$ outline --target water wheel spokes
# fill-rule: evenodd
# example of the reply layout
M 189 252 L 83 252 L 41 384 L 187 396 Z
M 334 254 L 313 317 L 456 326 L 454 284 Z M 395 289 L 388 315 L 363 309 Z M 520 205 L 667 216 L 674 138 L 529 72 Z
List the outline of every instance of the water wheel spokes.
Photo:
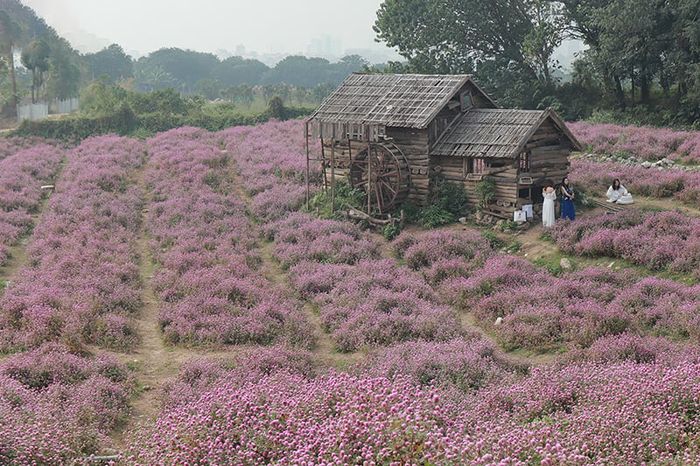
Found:
M 398 147 L 390 143 L 372 143 L 369 147 L 359 152 L 353 160 L 350 169 L 350 181 L 353 187 L 363 190 L 367 196 L 366 200 L 369 210 L 374 213 L 384 214 L 396 207 L 407 198 L 410 187 L 410 173 L 407 159 Z

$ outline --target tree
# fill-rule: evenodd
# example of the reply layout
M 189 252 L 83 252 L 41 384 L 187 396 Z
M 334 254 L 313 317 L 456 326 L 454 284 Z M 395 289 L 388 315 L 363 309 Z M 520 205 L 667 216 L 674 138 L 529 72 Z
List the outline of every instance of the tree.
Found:
M 156 66 L 149 62 L 142 62 L 140 59 L 135 69 L 135 80 L 139 88 L 144 91 L 149 92 L 160 89 L 174 88 L 179 86 L 177 80 L 161 66 Z
M 4 11 L 0 11 L 0 53 L 4 57 L 8 64 L 10 77 L 12 86 L 12 96 L 11 100 L 12 106 L 12 113 L 16 115 L 16 111 L 18 103 L 18 99 L 16 75 L 14 60 L 14 46 L 21 32 L 18 24 Z
M 495 0 L 487 2 L 480 0 L 385 0 L 380 6 L 374 28 L 378 40 L 398 49 L 399 53 L 408 60 L 407 66 L 402 67 L 405 71 L 433 73 L 476 73 L 481 84 L 503 104 L 528 107 L 539 105 L 542 88 L 551 85 L 552 54 L 562 39 L 561 16 L 548 0 Z
M 218 58 L 214 54 L 197 52 L 189 50 L 184 50 L 177 48 L 164 48 L 150 54 L 146 57 L 141 58 L 136 64 L 136 68 L 153 70 L 158 69 L 170 76 L 172 81 L 167 87 L 178 87 L 180 91 L 187 92 L 193 92 L 197 83 L 203 79 L 209 78 L 213 69 L 220 63 Z
M 243 84 L 253 85 L 259 83 L 263 75 L 269 71 L 269 67 L 260 61 L 252 59 L 245 59 L 241 57 L 230 57 L 217 64 L 212 71 L 212 77 L 226 86 L 235 86 Z
M 478 0 L 386 0 L 380 5 L 374 27 L 378 40 L 386 42 L 388 46 L 394 47 L 420 70 L 446 73 L 471 72 L 479 62 L 495 59 L 524 63 L 522 45 L 525 38 L 532 28 L 529 0 L 495 0 L 487 2 Z
M 100 51 L 92 54 L 86 54 L 84 57 L 88 65 L 93 80 L 102 77 L 107 77 L 109 83 L 114 83 L 133 76 L 133 62 L 130 56 L 125 53 L 122 47 L 117 44 L 113 44 Z
M 39 92 L 44 83 L 44 73 L 48 71 L 49 67 L 49 60 L 51 49 L 44 39 L 40 39 L 32 42 L 22 50 L 21 61 L 24 67 L 31 71 L 32 75 L 31 95 L 32 103 L 36 103 Z
M 523 54 L 530 65 L 544 82 L 545 86 L 552 86 L 551 72 L 558 64 L 552 62 L 551 58 L 557 48 L 561 45 L 566 24 L 560 6 L 548 0 L 533 0 L 530 15 L 534 26 L 525 37 L 523 43 Z
M 79 56 L 64 39 L 51 43 L 51 54 L 49 64 L 49 72 L 47 82 L 47 92 L 52 98 L 65 99 L 77 96 L 79 92 L 81 80 L 81 72 L 79 64 Z

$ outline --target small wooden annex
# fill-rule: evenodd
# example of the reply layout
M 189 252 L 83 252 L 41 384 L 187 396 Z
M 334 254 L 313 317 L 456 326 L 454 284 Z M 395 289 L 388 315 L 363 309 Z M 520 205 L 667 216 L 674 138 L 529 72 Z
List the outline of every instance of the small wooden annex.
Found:
M 499 109 L 493 100 L 467 75 L 421 75 L 351 74 L 322 104 L 306 123 L 306 137 L 321 140 L 321 161 L 325 186 L 332 187 L 340 178 L 367 192 L 367 209 L 373 213 L 386 214 L 407 200 L 419 205 L 426 203 L 430 189 L 430 181 L 435 176 L 444 176 L 447 180 L 464 184 L 471 203 L 478 203 L 474 188 L 485 176 L 494 179 L 496 186 L 496 195 L 487 210 L 496 215 L 504 217 L 512 216 L 512 212 L 525 203 L 541 204 L 541 187 L 548 182 L 558 183 L 568 170 L 568 155 L 572 149 L 579 149 L 580 145 L 553 110 L 532 111 Z M 309 157 L 309 164 L 317 160 Z

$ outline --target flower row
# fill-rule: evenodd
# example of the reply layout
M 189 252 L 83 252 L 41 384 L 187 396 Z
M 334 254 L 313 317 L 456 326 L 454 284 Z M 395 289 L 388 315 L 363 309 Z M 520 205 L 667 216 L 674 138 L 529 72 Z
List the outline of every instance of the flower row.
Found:
M 133 140 L 112 136 L 89 139 L 69 153 L 67 166 L 56 183 L 56 190 L 51 198 L 27 248 L 28 262 L 18 273 L 0 301 L 0 348 L 5 351 L 14 351 L 39 345 L 46 341 L 62 340 L 77 344 L 84 342 L 111 347 L 129 347 L 136 338 L 128 317 L 139 308 L 141 303 L 137 242 L 143 198 L 134 176 L 144 159 L 143 145 Z
M 0 463 L 18 466 L 44 464 L 69 464 L 77 458 L 99 453 L 109 443 L 108 434 L 128 417 L 128 400 L 134 384 L 126 367 L 111 357 L 88 357 L 72 354 L 64 345 L 48 343 L 34 350 L 0 361 L 0 454 Z
M 47 145 L 39 145 L 23 150 L 0 161 L 0 267 L 4 264 L 9 256 L 9 248 L 30 231 L 33 225 L 32 215 L 38 211 L 43 197 L 41 186 L 51 181 L 57 172 L 64 154 L 61 150 Z
M 297 303 L 285 298 L 284 293 L 276 289 L 261 275 L 260 259 L 255 250 L 258 232 L 247 217 L 245 205 L 236 192 L 229 155 L 221 149 L 215 136 L 202 130 L 183 128 L 158 135 L 147 143 L 150 156 L 146 177 L 152 196 L 148 218 L 148 228 L 152 238 L 153 255 L 158 267 L 153 283 L 161 302 L 159 321 L 166 340 L 171 343 L 196 345 L 257 343 L 268 344 L 278 340 L 307 346 L 311 344 L 313 337 Z

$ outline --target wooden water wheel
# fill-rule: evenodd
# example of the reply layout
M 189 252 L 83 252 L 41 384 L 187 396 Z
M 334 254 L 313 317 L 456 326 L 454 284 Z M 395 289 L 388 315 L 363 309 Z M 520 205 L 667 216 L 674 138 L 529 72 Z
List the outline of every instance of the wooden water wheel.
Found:
M 368 196 L 366 200 L 369 210 L 380 214 L 387 213 L 396 207 L 408 197 L 410 183 L 410 173 L 408 161 L 400 149 L 394 143 L 372 143 L 365 149 L 354 155 L 350 168 L 350 181 L 353 187 L 364 190 Z

